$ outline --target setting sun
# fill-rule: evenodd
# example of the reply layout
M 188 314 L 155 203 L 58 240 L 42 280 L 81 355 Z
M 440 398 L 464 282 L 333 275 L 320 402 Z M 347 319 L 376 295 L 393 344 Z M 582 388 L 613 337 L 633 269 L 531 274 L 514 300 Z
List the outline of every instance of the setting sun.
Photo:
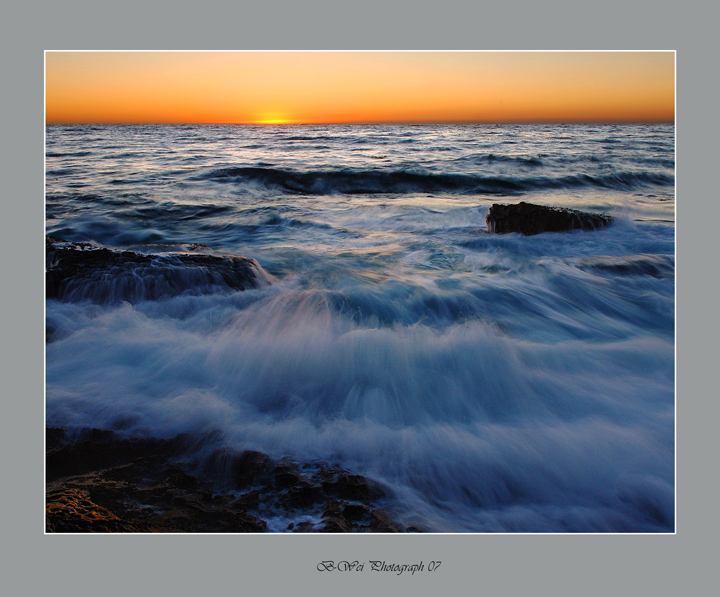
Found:
M 263 117 L 251 122 L 251 124 L 276 125 L 289 124 L 302 124 L 296 121 L 285 117 L 275 116 L 270 116 L 266 117 Z

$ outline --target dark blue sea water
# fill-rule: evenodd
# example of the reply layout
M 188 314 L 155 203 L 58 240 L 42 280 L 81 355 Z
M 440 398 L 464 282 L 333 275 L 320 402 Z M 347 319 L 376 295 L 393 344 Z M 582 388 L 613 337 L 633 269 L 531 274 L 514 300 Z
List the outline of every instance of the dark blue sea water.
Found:
M 199 250 L 218 255 L 243 255 L 257 260 L 272 283 L 256 290 L 185 293 L 159 300 L 111 303 L 48 300 L 46 310 L 53 337 L 46 350 L 47 425 L 113 428 L 129 435 L 215 434 L 217 445 L 262 451 L 278 458 L 336 463 L 384 484 L 392 492 L 391 513 L 399 522 L 438 532 L 672 532 L 674 528 L 674 213 L 674 127 L 669 125 L 55 126 L 46 127 L 46 231 L 55 237 L 144 252 Z M 523 201 L 611 214 L 615 223 L 606 229 L 525 236 L 485 234 L 485 217 L 491 204 Z M 280 531 L 287 526 L 279 516 L 269 527 Z

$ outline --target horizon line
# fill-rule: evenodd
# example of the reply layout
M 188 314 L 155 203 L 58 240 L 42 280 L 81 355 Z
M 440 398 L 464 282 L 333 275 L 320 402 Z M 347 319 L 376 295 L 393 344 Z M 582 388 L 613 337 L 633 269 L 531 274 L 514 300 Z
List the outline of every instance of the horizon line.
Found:
M 249 121 L 240 122 L 228 121 L 175 121 L 171 122 L 161 121 L 71 121 L 45 122 L 46 125 L 58 125 L 63 126 L 78 125 L 213 125 L 254 126 L 285 126 L 328 125 L 443 125 L 482 124 L 493 125 L 516 124 L 527 124 L 531 125 L 540 124 L 592 124 L 596 125 L 605 124 L 611 125 L 630 124 L 675 124 L 675 119 L 667 120 L 661 120 L 507 120 L 503 121 L 459 120 L 424 121 L 404 121 L 400 120 L 386 121 L 302 121 L 265 122 Z

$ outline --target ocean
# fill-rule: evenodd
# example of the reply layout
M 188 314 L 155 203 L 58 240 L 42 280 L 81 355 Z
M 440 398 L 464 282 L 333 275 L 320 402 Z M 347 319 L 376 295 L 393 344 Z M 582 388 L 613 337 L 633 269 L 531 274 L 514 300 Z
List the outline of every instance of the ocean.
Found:
M 214 447 L 257 450 L 279 459 L 336 464 L 383 485 L 390 497 L 385 507 L 400 524 L 438 533 L 674 532 L 675 524 L 675 133 L 673 125 L 49 125 L 46 129 L 46 234 L 66 240 L 143 253 L 191 252 L 256 259 L 266 284 L 245 291 L 202 284 L 171 295 L 124 300 L 112 291 L 113 279 L 73 300 L 46 300 L 46 425 L 69 429 L 102 428 L 132 437 L 169 438 L 181 433 L 210 438 Z M 485 219 L 491 204 L 522 201 L 610 215 L 614 223 L 600 230 L 521 235 L 487 233 Z M 287 527 L 279 513 L 269 530 Z

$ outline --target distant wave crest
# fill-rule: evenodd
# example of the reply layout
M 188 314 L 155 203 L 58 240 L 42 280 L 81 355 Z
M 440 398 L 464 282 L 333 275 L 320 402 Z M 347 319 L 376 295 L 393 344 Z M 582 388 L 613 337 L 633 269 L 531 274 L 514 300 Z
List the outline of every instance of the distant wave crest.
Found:
M 231 167 L 210 170 L 196 179 L 239 184 L 248 183 L 281 189 L 289 193 L 324 195 L 336 194 L 425 193 L 485 194 L 510 195 L 548 189 L 571 189 L 585 187 L 621 190 L 630 190 L 653 186 L 669 186 L 674 184 L 674 177 L 666 174 L 650 172 L 620 172 L 599 176 L 585 174 L 559 177 L 496 177 L 456 174 L 444 174 L 398 170 L 344 170 L 298 171 L 261 167 Z

